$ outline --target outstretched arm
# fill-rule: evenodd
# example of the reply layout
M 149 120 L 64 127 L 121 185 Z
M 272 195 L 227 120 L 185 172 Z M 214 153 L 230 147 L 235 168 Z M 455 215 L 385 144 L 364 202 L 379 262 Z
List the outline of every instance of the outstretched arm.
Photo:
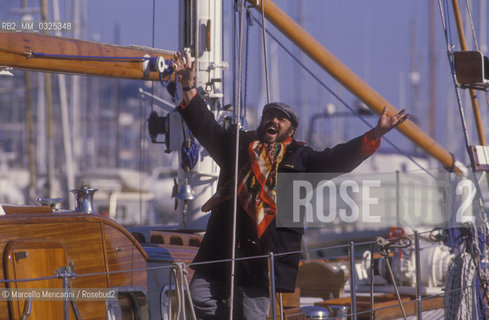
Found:
M 383 111 L 379 118 L 377 126 L 374 129 L 374 136 L 376 140 L 408 119 L 410 115 L 409 113 L 405 114 L 405 109 L 403 109 L 395 115 L 389 116 L 387 114 L 387 107 L 384 107 Z

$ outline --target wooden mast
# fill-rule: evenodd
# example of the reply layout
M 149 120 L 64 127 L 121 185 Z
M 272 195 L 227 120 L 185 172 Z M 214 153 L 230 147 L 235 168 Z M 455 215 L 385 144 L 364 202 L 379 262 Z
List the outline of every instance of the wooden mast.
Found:
M 320 66 L 375 112 L 380 114 L 385 106 L 387 106 L 389 115 L 395 114 L 399 111 L 390 103 L 366 83 L 338 59 L 276 5 L 271 0 L 262 0 L 265 14 L 268 20 L 301 49 Z M 452 154 L 447 151 L 411 121 L 408 120 L 398 127 L 399 131 L 416 144 L 443 164 L 445 168 L 461 171 L 456 165 Z M 247 0 L 251 3 L 256 6 L 258 0 Z
M 88 60 L 45 57 L 30 56 L 29 53 L 36 53 L 56 55 L 111 57 L 142 57 L 146 54 L 152 57 L 162 56 L 166 61 L 172 58 L 171 52 L 165 53 L 156 52 L 149 49 L 141 49 L 93 42 L 33 33 L 13 32 L 0 32 L 0 66 L 7 66 L 22 69 L 62 73 L 82 74 L 98 76 L 148 80 L 159 81 L 159 72 L 152 72 L 146 77 L 143 71 L 142 62 L 136 61 L 107 60 L 103 61 L 92 59 Z

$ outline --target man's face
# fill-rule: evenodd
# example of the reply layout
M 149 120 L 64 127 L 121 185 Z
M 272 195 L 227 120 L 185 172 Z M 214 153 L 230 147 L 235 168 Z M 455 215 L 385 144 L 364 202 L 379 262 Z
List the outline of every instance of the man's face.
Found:
M 295 129 L 290 122 L 281 111 L 274 109 L 269 109 L 263 116 L 259 128 L 257 129 L 257 133 L 260 140 L 261 141 L 266 143 L 281 142 L 293 135 Z

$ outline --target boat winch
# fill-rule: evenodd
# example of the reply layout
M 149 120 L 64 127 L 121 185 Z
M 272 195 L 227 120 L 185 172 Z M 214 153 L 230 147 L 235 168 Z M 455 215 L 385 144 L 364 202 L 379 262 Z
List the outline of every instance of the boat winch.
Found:
M 90 188 L 83 183 L 81 189 L 74 189 L 69 191 L 74 194 L 75 200 L 75 212 L 84 213 L 95 213 L 93 202 L 93 194 L 99 189 L 94 189 Z

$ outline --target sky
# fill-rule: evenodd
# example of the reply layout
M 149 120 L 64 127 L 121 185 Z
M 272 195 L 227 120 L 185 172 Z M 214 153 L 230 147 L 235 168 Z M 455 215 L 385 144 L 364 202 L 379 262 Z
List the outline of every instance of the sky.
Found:
M 275 0 L 277 5 L 299 23 L 332 53 L 390 102 L 398 108 L 406 107 L 421 128 L 428 132 L 429 88 L 428 84 L 429 74 L 429 0 Z M 178 50 L 178 0 L 79 0 L 85 9 L 86 39 L 125 45 L 138 44 L 172 50 Z M 307 139 L 311 119 L 332 106 L 340 114 L 349 111 L 335 97 L 299 68 L 291 58 L 272 40 L 268 40 L 272 94 L 272 100 L 281 100 L 299 109 L 301 114 L 301 128 L 298 133 L 298 138 Z M 434 51 L 436 126 L 435 140 L 454 153 L 463 155 L 464 148 L 453 84 L 450 76 L 444 35 L 437 1 L 433 0 L 434 6 Z M 250 108 L 259 110 L 264 102 L 263 83 L 263 53 L 261 45 L 261 28 L 255 23 L 249 30 L 249 60 L 247 102 Z M 319 138 L 326 134 L 326 144 L 334 144 L 362 133 L 369 128 L 354 117 L 338 117 L 318 121 Z M 353 107 L 356 100 L 310 60 L 300 55 L 299 50 L 268 23 L 267 27 L 325 83 L 329 89 Z M 232 28 L 232 1 L 224 1 L 224 22 L 227 31 L 224 39 L 228 44 L 224 59 L 230 63 L 232 59 L 229 42 Z M 412 144 L 397 133 L 392 133 L 391 137 L 395 144 L 408 151 L 414 150 Z M 468 117 L 470 141 L 477 143 L 469 104 L 466 100 L 465 106 Z M 66 20 L 71 20 L 71 4 L 63 1 L 61 11 Z M 456 51 L 459 46 L 454 23 L 450 21 L 451 40 Z M 487 105 L 482 99 L 481 108 L 483 123 L 487 123 Z M 482 0 L 472 0 L 472 12 L 480 12 Z M 419 77 L 418 86 L 413 84 L 411 75 L 414 70 Z M 0 8 L 12 8 L 11 3 L 4 0 Z M 461 0 L 462 14 L 467 24 L 467 14 Z M 231 81 L 231 68 L 226 73 L 224 80 Z M 1 10 L 0 16 L 3 20 L 10 10 Z M 375 116 L 366 120 L 374 126 Z M 260 18 L 258 11 L 252 9 L 254 17 Z M 394 148 L 388 144 L 382 147 L 389 151 Z M 474 14 L 478 29 L 479 14 Z M 37 6 L 37 2 L 29 1 L 30 6 Z M 473 46 L 468 35 L 469 47 Z M 454 15 L 449 7 L 449 16 Z M 118 27 L 120 36 L 115 36 Z M 321 139 L 317 144 L 325 144 Z M 487 17 L 487 11 L 482 16 Z
M 425 131 L 428 131 L 427 116 L 429 96 L 428 92 L 429 0 L 343 0 L 339 1 L 323 0 L 276 0 L 276 4 L 300 24 L 339 59 L 395 106 L 407 108 Z M 98 33 L 102 42 L 114 42 L 114 27 L 117 23 L 121 29 L 121 44 L 135 44 L 152 45 L 153 32 L 155 47 L 174 50 L 179 49 L 176 29 L 178 13 L 178 1 L 155 1 L 155 27 L 153 31 L 153 1 L 142 1 L 126 0 L 118 1 L 115 9 L 112 1 L 101 1 L 87 0 L 87 25 L 88 35 Z M 272 93 L 272 100 L 281 100 L 298 108 L 305 103 L 310 105 L 308 114 L 302 115 L 302 126 L 306 127 L 312 114 L 320 113 L 331 103 L 340 113 L 348 110 L 309 76 L 303 73 L 288 56 L 269 39 L 271 73 L 278 76 L 280 83 L 271 85 L 279 90 Z M 446 126 L 452 126 L 458 115 L 456 104 L 447 101 L 450 94 L 455 95 L 450 76 L 444 35 L 437 1 L 434 1 L 434 21 L 436 89 L 435 100 L 437 116 L 435 140 L 444 145 L 453 140 L 446 131 Z M 250 30 L 250 46 L 249 97 L 261 97 L 261 101 L 246 100 L 259 108 L 264 99 L 260 89 L 263 83 L 263 55 L 261 45 L 261 28 L 255 24 Z M 367 128 L 362 123 L 350 125 L 350 120 L 335 119 L 334 123 L 325 123 L 333 137 L 331 143 L 360 134 Z M 342 89 L 323 71 L 307 58 L 302 58 L 306 65 L 334 91 L 353 105 L 355 99 Z M 268 23 L 270 30 L 291 50 L 299 56 L 299 51 Z M 343 127 L 346 120 L 351 132 L 335 137 L 335 126 Z M 416 71 L 421 79 L 418 89 L 414 89 L 410 77 L 412 71 Z M 224 23 L 231 26 L 232 7 L 226 3 Z M 458 46 L 455 25 L 450 24 L 454 45 Z M 409 144 L 393 135 L 393 139 L 404 145 Z M 476 1 L 472 3 L 476 13 L 480 3 Z M 254 9 L 253 16 L 259 18 L 259 13 Z M 302 129 L 303 139 L 308 133 Z M 309 88 L 306 93 L 299 89 Z M 483 120 L 487 119 L 484 111 Z

